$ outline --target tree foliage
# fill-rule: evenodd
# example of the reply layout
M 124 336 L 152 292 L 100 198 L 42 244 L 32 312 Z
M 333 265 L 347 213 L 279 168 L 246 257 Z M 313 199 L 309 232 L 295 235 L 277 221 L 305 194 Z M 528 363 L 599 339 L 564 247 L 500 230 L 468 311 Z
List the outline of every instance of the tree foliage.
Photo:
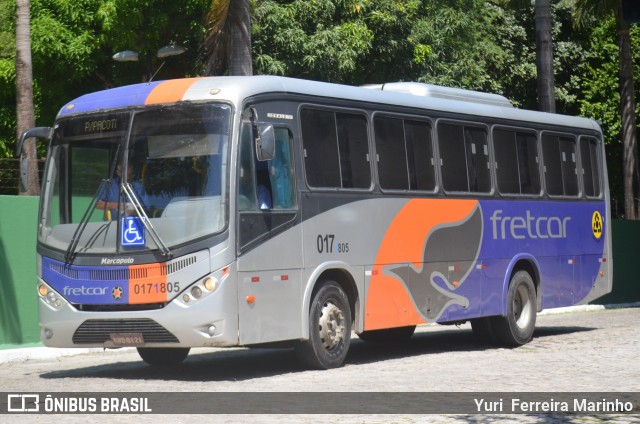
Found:
M 506 96 L 518 107 L 536 110 L 535 26 L 533 0 L 251 0 L 253 69 L 255 74 L 272 74 L 357 85 L 395 81 L 417 81 L 499 93 Z M 220 0 L 32 0 L 32 36 L 36 117 L 38 125 L 50 125 L 59 108 L 70 99 L 87 92 L 140 81 L 163 63 L 154 56 L 158 48 L 171 43 L 178 43 L 188 48 L 185 54 L 167 60 L 155 79 L 204 75 L 207 52 L 204 47 L 209 22 L 206 17 Z M 611 185 L 615 193 L 619 184 L 621 132 L 619 104 L 615 24 L 609 19 L 596 19 L 579 29 L 573 26 L 573 0 L 552 0 L 556 108 L 559 113 L 588 116 L 602 121 L 608 148 Z M 15 138 L 15 0 L 0 0 L 0 156 L 11 155 Z M 116 63 L 110 57 L 120 50 L 136 50 L 141 62 Z M 634 44 L 634 75 L 640 75 L 640 35 L 637 28 L 632 28 L 631 37 Z

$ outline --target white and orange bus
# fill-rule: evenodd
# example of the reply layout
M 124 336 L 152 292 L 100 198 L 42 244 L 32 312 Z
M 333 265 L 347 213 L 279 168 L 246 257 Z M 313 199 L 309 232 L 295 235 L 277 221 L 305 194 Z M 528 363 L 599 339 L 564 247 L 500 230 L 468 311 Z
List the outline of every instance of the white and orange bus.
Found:
M 287 341 L 312 368 L 332 368 L 344 363 L 353 331 L 365 340 L 396 340 L 410 337 L 418 324 L 471 322 L 474 332 L 503 345 L 521 346 L 532 338 L 538 310 L 588 302 L 612 290 L 612 266 L 609 197 L 602 133 L 593 120 L 515 109 L 501 96 L 413 83 L 355 87 L 270 76 L 183 79 L 128 86 L 85 95 L 62 107 L 53 127 L 28 130 L 21 139 L 37 136 L 50 139 L 38 224 L 38 285 L 41 334 L 44 345 L 58 347 L 136 347 L 144 361 L 158 366 L 182 362 L 192 347 L 245 346 Z

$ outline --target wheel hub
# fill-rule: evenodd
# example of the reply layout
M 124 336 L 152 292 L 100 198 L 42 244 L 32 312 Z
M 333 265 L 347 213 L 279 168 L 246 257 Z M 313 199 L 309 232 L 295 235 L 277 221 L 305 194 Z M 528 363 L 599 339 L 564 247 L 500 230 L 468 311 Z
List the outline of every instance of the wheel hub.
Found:
M 517 291 L 513 301 L 513 311 L 515 320 L 518 327 L 522 328 L 526 327 L 531 318 L 531 316 L 533 309 L 528 295 L 528 291 L 526 287 L 520 286 Z
M 345 318 L 343 312 L 337 306 L 330 302 L 326 302 L 322 308 L 319 323 L 320 336 L 323 346 L 328 350 L 333 348 L 343 340 L 345 328 Z

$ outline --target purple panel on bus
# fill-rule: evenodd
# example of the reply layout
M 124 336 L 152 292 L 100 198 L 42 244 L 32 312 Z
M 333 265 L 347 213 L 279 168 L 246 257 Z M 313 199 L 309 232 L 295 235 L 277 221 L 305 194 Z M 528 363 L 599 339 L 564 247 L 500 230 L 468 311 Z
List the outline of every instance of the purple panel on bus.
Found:
M 43 256 L 42 261 L 42 279 L 72 304 L 96 305 L 101 304 L 127 304 L 129 300 L 129 267 L 117 267 L 87 266 L 80 267 L 66 264 Z
M 106 109 L 112 109 L 133 106 L 144 105 L 147 98 L 150 93 L 161 81 L 157 81 L 147 84 L 139 84 L 115 88 L 84 95 L 67 104 L 60 109 L 58 116 L 63 116 L 71 114 L 96 111 Z

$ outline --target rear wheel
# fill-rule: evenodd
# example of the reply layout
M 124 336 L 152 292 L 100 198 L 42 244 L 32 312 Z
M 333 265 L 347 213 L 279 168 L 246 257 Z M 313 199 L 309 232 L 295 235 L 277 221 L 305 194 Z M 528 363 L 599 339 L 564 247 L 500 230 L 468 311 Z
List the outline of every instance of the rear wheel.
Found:
M 536 318 L 536 296 L 535 287 L 532 279 L 528 272 L 524 271 L 518 271 L 513 276 L 510 283 L 507 296 L 507 315 L 492 317 L 491 322 L 497 341 L 502 344 L 510 346 L 517 346 L 525 344 L 531 340 L 535 326 Z
M 346 358 L 350 343 L 352 319 L 348 299 L 343 289 L 335 281 L 323 281 L 320 285 L 312 300 L 309 313 L 309 339 L 296 346 L 296 353 L 301 361 L 312 368 L 323 369 L 335 368 L 341 366 Z
M 406 327 L 401 327 L 386 329 L 365 331 L 359 334 L 359 338 L 367 342 L 378 343 L 397 343 L 409 340 L 415 332 L 416 326 L 404 326 Z
M 137 350 L 141 358 L 148 364 L 154 366 L 175 366 L 181 364 L 188 355 L 190 348 L 147 348 L 139 347 Z

